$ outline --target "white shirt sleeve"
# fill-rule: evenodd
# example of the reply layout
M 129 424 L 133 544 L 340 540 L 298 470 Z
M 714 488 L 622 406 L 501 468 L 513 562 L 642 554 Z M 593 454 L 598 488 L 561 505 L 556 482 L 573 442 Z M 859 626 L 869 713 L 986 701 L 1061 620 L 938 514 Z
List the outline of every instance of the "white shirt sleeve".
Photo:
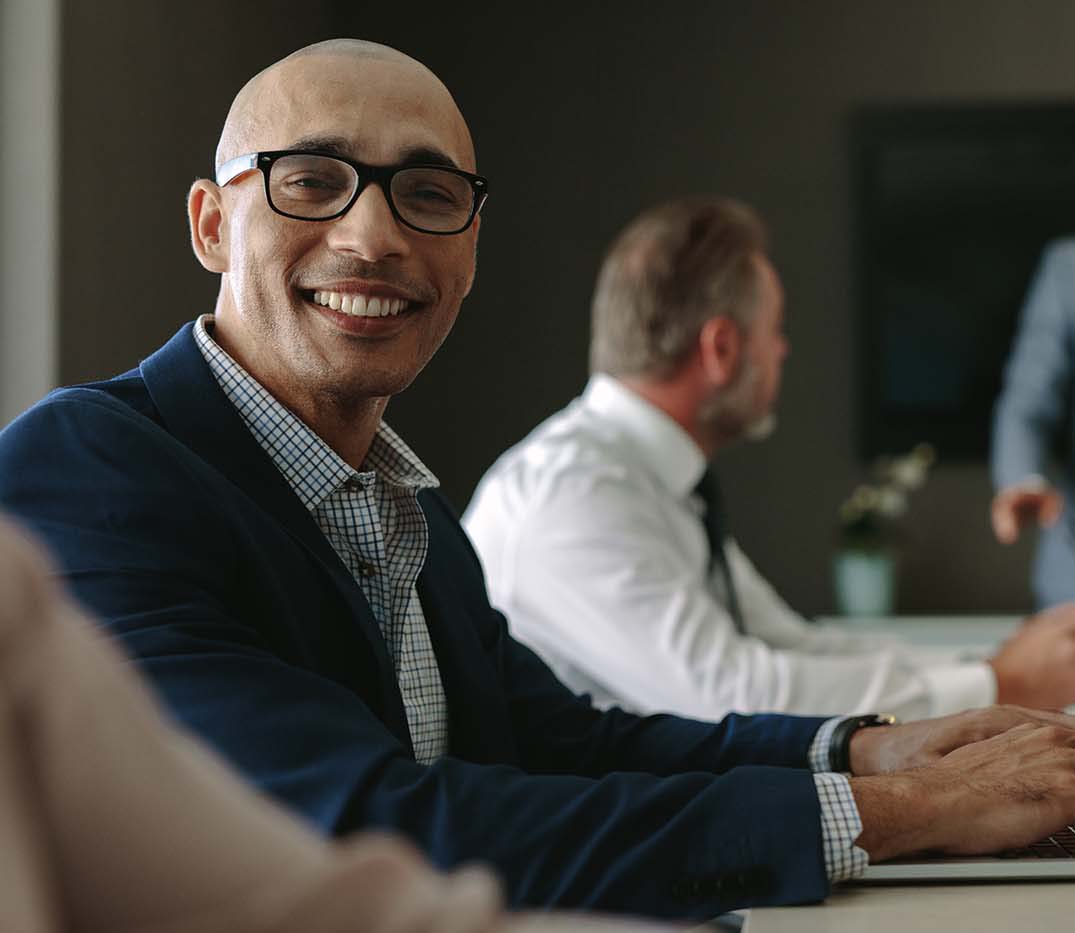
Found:
M 733 540 L 728 539 L 725 551 L 737 588 L 747 633 L 763 640 L 771 647 L 816 656 L 858 657 L 865 662 L 875 662 L 876 678 L 867 684 L 865 694 L 858 700 L 848 695 L 847 713 L 859 713 L 880 710 L 908 719 L 945 715 L 969 708 L 990 705 L 996 701 L 996 682 L 991 668 L 986 663 L 958 660 L 959 652 L 953 650 L 947 659 L 934 650 L 927 658 L 896 638 L 851 632 L 835 626 L 810 623 L 794 612 L 765 579 Z
M 835 715 L 878 710 L 911 719 L 990 702 L 994 691 L 991 671 L 984 665 L 960 665 L 928 673 L 901 647 L 814 627 L 791 611 L 732 543 L 728 555 L 747 622 L 747 637 L 739 635 L 708 580 L 708 551 L 701 523 L 672 498 L 646 494 L 627 470 L 595 470 L 586 463 L 560 471 L 552 488 L 520 490 L 502 481 L 482 484 L 464 520 L 486 564 L 493 602 L 506 612 L 514 634 L 539 652 L 569 687 L 590 692 L 599 705 L 617 704 L 642 713 L 664 711 L 701 719 L 717 719 L 731 711 L 767 711 Z

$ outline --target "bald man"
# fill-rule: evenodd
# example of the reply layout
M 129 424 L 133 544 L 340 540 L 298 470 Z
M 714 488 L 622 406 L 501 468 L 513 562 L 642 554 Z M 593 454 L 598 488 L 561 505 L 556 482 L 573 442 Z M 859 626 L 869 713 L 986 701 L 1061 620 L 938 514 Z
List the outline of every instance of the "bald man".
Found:
M 448 333 L 474 278 L 479 213 L 487 192 L 464 122 L 447 91 L 425 67 L 394 50 L 338 40 L 304 49 L 259 74 L 239 93 L 222 133 L 214 180 L 197 180 L 189 195 L 190 228 L 196 258 L 221 280 L 215 311 L 189 324 L 138 368 L 106 382 L 60 390 L 0 434 L 0 498 L 47 540 L 76 594 L 123 645 L 177 717 L 228 757 L 249 778 L 327 833 L 388 826 L 410 837 L 442 868 L 479 857 L 495 865 L 512 905 L 570 906 L 676 917 L 709 917 L 731 907 L 820 900 L 833 883 L 860 873 L 866 862 L 920 850 L 989 851 L 1030 841 L 1075 817 L 1075 732 L 1068 717 L 1008 708 L 880 729 L 878 718 L 729 717 L 717 724 L 599 711 L 563 687 L 535 655 L 509 638 L 503 619 L 489 604 L 477 559 L 428 468 L 382 420 L 388 400 L 412 381 Z

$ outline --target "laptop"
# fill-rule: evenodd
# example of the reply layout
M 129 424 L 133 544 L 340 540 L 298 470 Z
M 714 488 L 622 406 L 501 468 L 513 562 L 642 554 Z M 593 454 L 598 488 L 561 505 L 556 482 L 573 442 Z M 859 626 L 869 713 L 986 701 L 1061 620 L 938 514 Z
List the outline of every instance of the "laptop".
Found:
M 981 857 L 945 856 L 898 859 L 868 866 L 864 874 L 851 883 L 962 882 L 1000 882 L 1075 879 L 1075 827 L 1070 826 L 1028 847 L 994 856 Z

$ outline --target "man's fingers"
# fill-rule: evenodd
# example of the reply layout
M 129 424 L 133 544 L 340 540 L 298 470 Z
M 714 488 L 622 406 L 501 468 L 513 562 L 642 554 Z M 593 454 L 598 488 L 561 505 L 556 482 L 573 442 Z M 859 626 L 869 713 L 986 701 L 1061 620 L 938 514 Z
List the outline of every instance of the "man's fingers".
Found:
M 1045 724 L 1055 725 L 1068 729 L 1075 735 L 1075 717 L 1060 711 L 1042 710 L 1036 710 L 1027 713 L 1036 721 Z
M 1075 731 L 1075 718 L 1059 711 L 1026 708 L 1019 706 L 1003 706 L 995 708 L 998 715 L 988 724 L 994 728 L 994 734 L 1004 732 L 1022 724 L 1045 724 L 1061 726 Z
M 1063 497 L 1053 489 L 1044 490 L 1010 490 L 999 493 L 993 500 L 991 514 L 994 533 L 1000 543 L 1011 544 L 1018 540 L 1020 529 L 1025 525 L 1035 522 L 1043 527 L 1048 527 L 1058 520 L 1063 510 Z
M 1075 767 L 1075 730 L 1065 725 L 1045 722 L 1032 723 L 1028 722 L 1019 725 L 998 736 L 997 740 L 1003 740 L 1018 755 L 1020 748 L 1025 756 L 1044 751 L 1063 750 L 1066 757 L 1071 759 Z
M 1003 496 L 998 496 L 993 503 L 991 514 L 994 533 L 999 542 L 1005 544 L 1012 544 L 1018 539 L 1018 526 L 1011 502 Z
M 1049 527 L 1055 524 L 1059 519 L 1063 511 L 1064 504 L 1062 496 L 1054 491 L 1042 495 L 1042 501 L 1038 513 L 1039 522 L 1042 527 Z

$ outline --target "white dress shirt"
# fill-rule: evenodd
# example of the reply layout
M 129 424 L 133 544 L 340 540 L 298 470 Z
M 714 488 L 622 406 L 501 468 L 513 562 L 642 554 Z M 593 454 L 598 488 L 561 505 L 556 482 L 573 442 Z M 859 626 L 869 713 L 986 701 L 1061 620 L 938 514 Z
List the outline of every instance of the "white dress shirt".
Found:
M 906 718 L 934 716 L 995 702 L 996 685 L 991 669 L 985 663 L 929 663 L 895 640 L 854 634 L 809 623 L 787 606 L 730 537 L 726 542 L 726 555 L 741 607 L 746 635 L 739 635 L 722 601 L 719 573 L 711 572 L 700 500 L 692 491 L 707 467 L 702 452 L 674 420 L 609 376 L 596 375 L 580 398 L 545 422 L 497 461 L 481 482 L 463 520 L 486 569 L 492 601 L 507 615 L 513 635 L 536 650 L 568 686 L 591 694 L 598 706 L 618 705 L 644 714 L 659 711 L 712 720 L 732 711 L 836 715 L 881 710 Z

